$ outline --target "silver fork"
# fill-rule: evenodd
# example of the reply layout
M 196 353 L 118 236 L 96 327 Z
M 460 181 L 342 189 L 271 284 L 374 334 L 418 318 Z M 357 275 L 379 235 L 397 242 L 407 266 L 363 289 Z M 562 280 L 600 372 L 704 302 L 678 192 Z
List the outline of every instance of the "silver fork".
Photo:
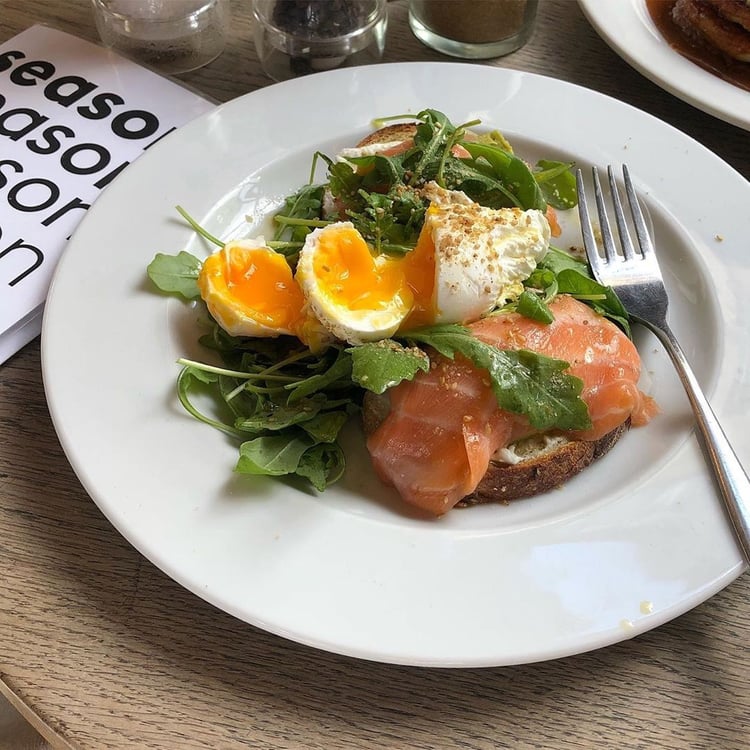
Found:
M 620 243 L 619 253 L 608 219 L 604 195 L 596 167 L 593 168 L 593 180 L 604 255 L 600 254 L 592 228 L 586 200 L 582 171 L 577 169 L 577 184 L 580 214 L 585 252 L 597 282 L 614 289 L 632 319 L 650 329 L 665 347 L 679 375 L 695 415 L 703 449 L 716 477 L 721 495 L 746 561 L 750 563 L 750 482 L 709 404 L 678 342 L 667 323 L 668 297 L 649 232 L 626 166 L 622 165 L 624 184 L 639 248 L 636 248 L 631 238 L 612 166 L 608 167 L 609 186 Z

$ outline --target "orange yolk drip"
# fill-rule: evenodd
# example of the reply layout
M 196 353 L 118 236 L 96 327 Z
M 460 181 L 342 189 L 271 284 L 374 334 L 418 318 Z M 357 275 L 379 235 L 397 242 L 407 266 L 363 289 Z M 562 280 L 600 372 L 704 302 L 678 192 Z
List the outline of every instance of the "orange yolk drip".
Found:
M 305 301 L 302 291 L 294 280 L 291 269 L 283 256 L 267 248 L 245 248 L 230 245 L 220 252 L 214 253 L 204 263 L 198 281 L 204 300 L 209 283 L 213 286 L 213 293 L 225 300 L 239 306 L 252 319 L 268 327 L 292 330 L 303 320 L 302 309 Z
M 401 330 L 407 330 L 435 323 L 436 311 L 434 290 L 435 282 L 435 248 L 429 223 L 426 222 L 421 231 L 417 244 L 413 250 L 407 254 L 401 262 L 408 286 L 413 296 L 414 301 L 411 312 L 401 326 Z
M 315 277 L 331 301 L 352 310 L 378 310 L 387 308 L 397 296 L 403 293 L 404 277 L 400 261 L 381 256 L 374 258 L 362 236 L 352 228 L 343 227 L 334 231 L 329 230 L 321 234 L 313 265 Z

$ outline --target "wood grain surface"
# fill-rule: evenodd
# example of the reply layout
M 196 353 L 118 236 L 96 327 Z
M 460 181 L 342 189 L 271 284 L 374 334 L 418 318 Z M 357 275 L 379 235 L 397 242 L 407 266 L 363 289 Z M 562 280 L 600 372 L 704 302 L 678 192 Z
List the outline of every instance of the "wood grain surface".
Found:
M 190 594 L 144 559 L 116 532 L 85 493 L 65 458 L 52 426 L 44 399 L 38 339 L 0 368 L 0 685 L 53 746 L 89 749 L 174 748 L 405 748 L 483 750 L 490 748 L 746 749 L 750 728 L 750 585 L 745 575 L 703 605 L 655 631 L 597 652 L 540 664 L 494 669 L 418 669 L 365 662 L 313 650 L 250 627 Z M 695 137 L 750 178 L 750 134 L 707 115 L 657 88 L 620 59 L 598 37 L 572 0 L 542 0 L 535 34 L 525 49 L 491 64 L 538 72 L 593 88 L 644 109 Z M 222 101 L 269 84 L 257 62 L 251 36 L 248 0 L 235 0 L 232 36 L 227 52 L 212 64 L 181 79 Z M 38 21 L 97 41 L 87 0 L 0 0 L 0 42 Z M 423 47 L 408 31 L 405 2 L 391 2 L 386 61 L 447 59 Z

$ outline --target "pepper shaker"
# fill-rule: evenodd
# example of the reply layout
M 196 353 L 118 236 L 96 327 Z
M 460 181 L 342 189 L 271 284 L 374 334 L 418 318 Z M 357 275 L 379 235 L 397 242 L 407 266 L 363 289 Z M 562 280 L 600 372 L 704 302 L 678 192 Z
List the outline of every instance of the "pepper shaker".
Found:
M 261 64 L 266 74 L 276 81 L 330 69 L 379 61 L 384 51 L 387 16 L 386 0 L 255 0 L 253 7 L 255 44 Z

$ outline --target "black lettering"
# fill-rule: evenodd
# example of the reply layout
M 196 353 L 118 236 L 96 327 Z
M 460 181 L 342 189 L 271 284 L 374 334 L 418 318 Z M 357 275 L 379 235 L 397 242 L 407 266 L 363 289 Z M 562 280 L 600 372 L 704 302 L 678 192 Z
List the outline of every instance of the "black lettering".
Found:
M 50 78 L 54 75 L 56 68 L 52 63 L 45 61 L 30 61 L 19 66 L 12 71 L 10 75 L 10 80 L 17 85 L 22 86 L 36 86 L 39 79 L 46 80 Z
M 173 131 L 176 130 L 176 126 L 173 126 L 166 131 L 153 141 L 144 147 L 144 151 L 159 142 L 160 140 Z
M 70 173 L 82 175 L 95 173 L 107 167 L 111 159 L 109 151 L 103 146 L 91 143 L 83 143 L 70 147 L 61 157 L 60 162 L 64 169 Z M 87 166 L 79 166 L 74 163 L 74 157 L 88 151 L 93 152 L 96 156 L 98 160 Z
M 80 200 L 80 198 L 76 197 L 41 222 L 43 226 L 49 226 L 71 210 L 78 209 L 87 210 L 91 205 Z
M 63 135 L 67 138 L 75 137 L 75 132 L 70 128 L 64 125 L 54 125 L 45 129 L 41 135 L 47 145 L 42 144 L 39 139 L 33 140 L 27 140 L 26 144 L 29 150 L 38 154 L 50 154 L 59 150 L 61 146 L 61 141 L 55 136 L 59 133 Z
M 30 251 L 35 257 L 34 262 L 24 271 L 8 283 L 9 286 L 14 286 L 39 267 L 42 263 L 44 259 L 44 255 L 41 250 L 34 246 L 23 242 L 23 239 L 18 239 L 11 245 L 0 252 L 0 259 L 16 250 L 24 249 Z
M 50 119 L 32 109 L 26 108 L 15 108 L 17 109 L 8 110 L 0 115 L 0 135 L 8 136 L 15 141 L 26 135 Z M 7 124 L 16 116 L 26 117 L 26 124 L 21 126 L 20 129 L 11 129 Z
M 56 184 L 44 178 L 36 178 L 21 181 L 8 192 L 8 202 L 10 206 L 22 212 L 32 212 L 48 208 L 56 202 L 60 195 L 60 189 Z M 40 186 L 46 189 L 46 197 L 39 202 L 35 203 L 25 203 L 21 201 L 20 196 L 21 192 L 26 188 L 32 187 L 31 195 L 34 195 L 34 189 Z M 38 197 L 33 199 L 38 200 Z
M 48 100 L 55 102 L 64 107 L 68 107 L 96 89 L 97 85 L 79 76 L 71 75 L 59 77 L 45 87 L 44 94 Z M 65 88 L 73 89 L 66 93 L 62 93 Z
M 25 58 L 25 54 L 18 50 L 10 50 L 0 55 L 0 72 L 4 71 L 12 67 L 15 60 L 21 59 Z
M 104 119 L 112 113 L 112 108 L 109 104 L 120 105 L 124 104 L 124 99 L 119 95 L 112 93 L 102 93 L 94 96 L 89 106 L 84 107 L 82 106 L 77 108 L 77 112 L 84 118 L 94 120 Z
M 130 161 L 125 161 L 116 168 L 101 178 L 95 183 L 94 182 L 94 187 L 101 189 L 107 186 L 125 167 L 129 165 Z
M 12 167 L 16 173 L 23 173 L 23 166 L 19 162 L 12 160 L 2 160 L 0 163 L 0 188 L 4 187 L 8 182 L 8 178 L 2 173 L 2 168 L 7 165 Z
M 117 115 L 113 120 L 111 126 L 114 133 L 122 138 L 134 140 L 151 136 L 159 130 L 159 120 L 154 114 L 141 110 L 132 110 Z M 130 120 L 140 121 L 141 125 L 138 129 L 129 129 Z

